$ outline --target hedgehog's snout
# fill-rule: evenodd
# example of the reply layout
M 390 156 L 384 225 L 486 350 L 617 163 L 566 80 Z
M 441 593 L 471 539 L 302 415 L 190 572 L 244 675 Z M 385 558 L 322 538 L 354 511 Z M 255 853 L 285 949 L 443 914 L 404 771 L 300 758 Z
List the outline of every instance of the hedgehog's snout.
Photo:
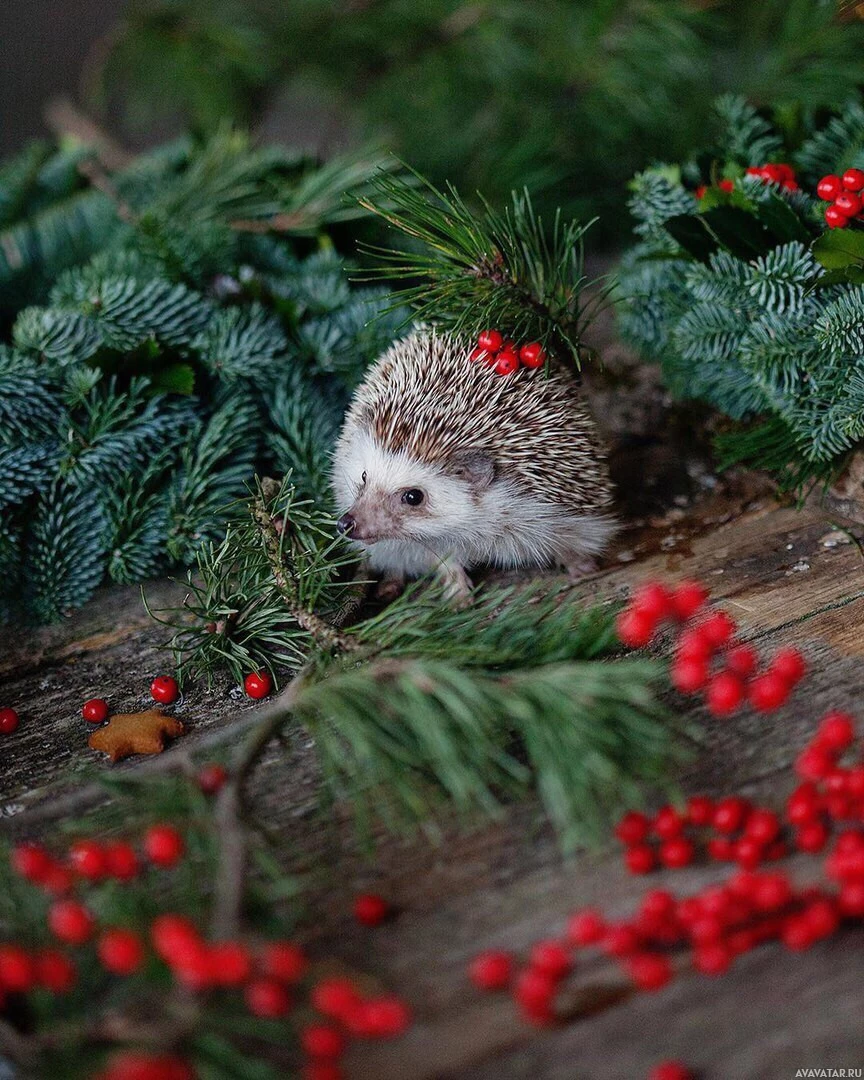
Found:
M 337 531 L 341 534 L 350 537 L 356 526 L 356 520 L 351 514 L 346 513 L 339 518 L 336 524 Z

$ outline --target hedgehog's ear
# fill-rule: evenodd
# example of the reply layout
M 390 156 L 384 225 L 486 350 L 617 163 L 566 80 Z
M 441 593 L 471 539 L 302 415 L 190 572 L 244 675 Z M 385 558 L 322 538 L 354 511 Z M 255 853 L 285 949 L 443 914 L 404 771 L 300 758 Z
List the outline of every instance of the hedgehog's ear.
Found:
M 465 450 L 452 455 L 448 461 L 447 470 L 450 474 L 465 479 L 473 486 L 479 488 L 487 488 L 494 478 L 495 469 L 492 457 L 480 450 Z

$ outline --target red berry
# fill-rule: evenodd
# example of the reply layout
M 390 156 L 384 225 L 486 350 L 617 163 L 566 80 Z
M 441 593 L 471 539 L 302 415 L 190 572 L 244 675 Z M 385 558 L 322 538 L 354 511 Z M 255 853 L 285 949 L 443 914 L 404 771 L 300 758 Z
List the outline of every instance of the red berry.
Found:
M 864 917 L 864 881 L 846 881 L 841 885 L 839 900 L 840 911 L 846 916 L 856 918 Z
M 386 919 L 390 911 L 389 906 L 383 898 L 375 894 L 361 894 L 355 898 L 353 909 L 355 919 L 364 926 L 377 927 Z
M 516 353 L 507 349 L 505 349 L 498 353 L 492 366 L 495 373 L 501 376 L 507 376 L 511 375 L 517 371 L 519 367 L 519 359 Z
M 213 982 L 219 986 L 237 986 L 247 982 L 252 971 L 252 961 L 248 949 L 244 944 L 234 941 L 215 942 L 209 949 L 209 957 L 212 973 Z
M 783 943 L 788 949 L 795 951 L 802 951 L 811 947 L 815 942 L 816 938 L 811 925 L 805 917 L 794 915 L 786 919 L 783 924 L 780 937 Z
M 477 343 L 479 347 L 489 352 L 496 352 L 503 346 L 503 336 L 498 330 L 492 329 L 487 329 L 478 336 Z
M 648 953 L 639 953 L 628 958 L 626 963 L 628 971 L 635 984 L 642 990 L 651 991 L 659 990 L 672 979 L 672 968 L 668 957 L 662 954 Z
M 39 884 L 49 893 L 56 896 L 60 896 L 70 892 L 74 884 L 73 876 L 70 869 L 54 861 Z
M 32 883 L 41 883 L 52 866 L 52 859 L 46 849 L 37 843 L 25 843 L 16 846 L 12 849 L 10 860 L 13 870 L 19 875 Z
M 308 967 L 308 961 L 301 947 L 289 941 L 275 941 L 267 944 L 263 949 L 260 960 L 260 966 L 263 973 L 268 976 L 286 983 L 293 983 L 299 981 L 305 973 Z
M 774 711 L 785 703 L 790 693 L 790 685 L 788 681 L 775 672 L 770 671 L 753 679 L 749 689 L 749 700 L 757 711 L 765 713 Z
M 749 811 L 749 807 L 746 801 L 738 797 L 733 796 L 722 799 L 717 805 L 714 812 L 713 823 L 715 830 L 725 834 L 732 834 L 742 827 L 745 817 Z
M 104 855 L 107 873 L 120 881 L 128 881 L 133 879 L 137 876 L 139 869 L 139 864 L 137 856 L 131 845 L 126 842 L 118 841 L 106 844 L 104 848 Z
M 0 734 L 8 735 L 12 733 L 18 728 L 20 720 L 19 715 L 15 709 L 9 707 L 0 709 Z
M 172 962 L 175 958 L 200 946 L 200 937 L 197 929 L 190 919 L 173 913 L 167 913 L 155 918 L 150 927 L 150 935 L 156 953 L 166 962 Z
M 228 773 L 224 766 L 217 763 L 212 763 L 202 767 L 197 776 L 197 781 L 199 789 L 206 795 L 214 795 L 221 789 L 228 777 Z
M 706 662 L 710 660 L 715 650 L 712 644 L 701 632 L 699 626 L 684 630 L 680 636 L 676 648 L 676 660 L 689 660 Z
M 572 958 L 566 948 L 556 941 L 551 940 L 537 942 L 531 950 L 530 963 L 535 970 L 543 972 L 553 979 L 561 979 L 571 971 L 573 966 Z
M 803 779 L 809 781 L 816 781 L 824 779 L 834 768 L 834 761 L 827 751 L 820 749 L 816 746 L 810 746 L 799 755 L 795 763 L 795 771 Z
M 523 346 L 520 350 L 519 357 L 523 365 L 534 370 L 541 367 L 546 363 L 546 353 L 539 342 L 532 342 Z
M 247 696 L 254 699 L 261 699 L 269 695 L 272 690 L 272 680 L 270 675 L 265 671 L 255 673 L 254 672 L 247 675 L 244 680 L 244 689 Z
M 106 970 L 122 976 L 128 976 L 138 971 L 143 963 L 145 954 L 144 945 L 139 935 L 131 930 L 120 928 L 108 928 L 101 934 L 97 944 L 97 953 L 100 961 Z
M 725 192 L 730 193 L 734 190 L 734 182 L 730 179 L 721 179 L 718 184 L 719 189 Z
M 695 853 L 694 843 L 685 838 L 676 838 L 663 842 L 660 847 L 660 859 L 664 866 L 675 869 L 682 868 L 692 863 Z
M 657 582 L 650 582 L 636 589 L 631 599 L 630 608 L 646 615 L 655 621 L 659 621 L 670 615 L 673 610 L 673 599 L 668 589 L 663 585 Z
M 626 923 L 609 926 L 602 943 L 602 949 L 608 955 L 619 957 L 623 957 L 633 954 L 641 944 L 640 937 L 634 926 Z
M 303 1049 L 310 1057 L 335 1059 L 340 1057 L 344 1052 L 346 1043 L 343 1035 L 337 1028 L 323 1024 L 314 1024 L 306 1027 L 300 1033 L 300 1044 Z
M 648 1080 L 693 1080 L 693 1075 L 689 1069 L 681 1063 L 676 1061 L 667 1061 L 661 1063 L 654 1067 L 648 1077 Z
M 197 940 L 186 944 L 174 954 L 165 959 L 171 968 L 175 977 L 187 990 L 197 993 L 213 987 L 218 981 L 218 973 L 212 961 L 212 954 L 204 942 Z
M 685 822 L 681 814 L 673 807 L 668 805 L 661 808 L 655 816 L 653 823 L 653 831 L 656 836 L 662 839 L 673 839 L 682 833 Z
M 475 347 L 469 354 L 469 360 L 472 362 L 480 362 L 489 360 L 492 355 L 489 351 L 479 347 Z
M 849 714 L 838 711 L 831 711 L 825 715 L 820 724 L 816 738 L 821 746 L 831 751 L 842 752 L 849 748 L 853 743 L 855 735 L 855 726 L 853 718 Z
M 344 1020 L 353 1009 L 357 1006 L 361 999 L 355 986 L 349 979 L 338 977 L 331 977 L 320 981 L 313 986 L 310 992 L 309 1000 L 313 1008 L 323 1015 L 333 1018 Z
M 771 662 L 771 670 L 793 686 L 799 682 L 806 672 L 806 663 L 800 651 L 794 648 L 785 648 L 778 651 Z
M 410 1011 L 403 1001 L 392 995 L 384 995 L 365 1001 L 362 1007 L 362 1033 L 368 1037 L 381 1038 L 395 1037 L 403 1033 L 410 1024 L 411 1018 Z
M 856 168 L 851 168 L 842 175 L 842 185 L 847 191 L 858 192 L 864 188 L 864 170 Z
M 150 689 L 151 695 L 155 701 L 165 704 L 171 704 L 179 697 L 179 687 L 177 682 L 172 676 L 158 676 L 152 681 Z
M 555 981 L 543 972 L 530 968 L 522 972 L 518 977 L 514 995 L 517 1002 L 524 1011 L 532 1013 L 539 1010 L 543 1014 L 550 1012 L 555 990 Z
M 643 842 L 647 837 L 650 831 L 651 825 L 650 819 L 643 813 L 635 811 L 628 811 L 623 816 L 614 829 L 616 837 L 624 844 L 630 846 Z
M 671 683 L 681 694 L 691 694 L 704 688 L 709 678 L 709 671 L 708 664 L 703 660 L 679 657 L 674 660 L 670 670 Z
M 691 618 L 704 607 L 708 597 L 708 591 L 696 581 L 682 581 L 674 590 L 672 594 L 672 603 L 673 609 L 678 618 L 685 621 Z
M 837 195 L 833 206 L 848 217 L 854 217 L 862 210 L 862 204 L 861 199 L 856 195 L 851 192 L 845 191 Z
M 344 1080 L 344 1073 L 336 1062 L 325 1059 L 317 1059 L 305 1063 L 302 1068 L 301 1076 L 302 1080 Z
M 646 613 L 630 608 L 621 612 L 616 619 L 616 629 L 620 642 L 630 648 L 640 648 L 648 645 L 655 633 L 655 621 Z
M 711 679 L 707 691 L 706 700 L 709 711 L 716 716 L 725 716 L 731 714 L 739 707 L 743 700 L 745 692 L 744 684 L 739 677 L 729 672 L 721 671 Z
M 707 847 L 707 851 L 710 858 L 714 861 L 728 861 L 732 859 L 734 854 L 734 846 L 731 840 L 724 837 L 712 837 L 708 842 Z
M 749 837 L 743 837 L 735 842 L 733 850 L 733 857 L 738 864 L 745 869 L 751 870 L 755 869 L 762 863 L 764 855 L 764 849 L 763 845 Z
M 655 889 L 647 892 L 643 897 L 640 907 L 640 912 L 652 921 L 661 922 L 667 921 L 674 916 L 676 908 L 675 900 L 670 892 L 660 889 Z
M 86 722 L 95 724 L 99 724 L 103 722 L 108 718 L 110 710 L 108 704 L 104 699 L 95 698 L 87 701 L 82 708 L 82 715 Z
M 838 176 L 830 174 L 823 177 L 817 185 L 816 191 L 820 199 L 830 202 L 834 200 L 841 191 L 844 186 Z
M 0 946 L 0 985 L 6 990 L 19 993 L 26 993 L 31 990 L 36 979 L 36 967 L 33 959 L 27 951 L 19 946 L 12 944 Z
M 706 826 L 710 824 L 713 818 L 714 810 L 714 804 L 712 800 L 705 796 L 693 796 L 687 800 L 687 819 L 692 826 Z
M 174 866 L 182 856 L 185 848 L 184 841 L 180 833 L 173 826 L 166 824 L 153 825 L 146 833 L 143 844 L 145 852 L 148 858 L 154 865 L 166 868 Z
M 749 816 L 744 829 L 745 835 L 763 845 L 767 845 L 773 842 L 779 834 L 781 826 L 779 818 L 774 812 L 767 809 L 755 809 Z
M 581 946 L 596 944 L 601 941 L 606 929 L 605 921 L 596 909 L 588 908 L 574 914 L 568 922 L 567 933 L 568 940 L 574 945 Z
M 826 208 L 824 215 L 826 223 L 832 228 L 844 228 L 848 223 L 848 216 L 835 204 L 833 203 Z
M 817 854 L 823 850 L 828 840 L 828 831 L 825 825 L 819 821 L 812 821 L 799 827 L 795 834 L 795 844 L 800 851 Z
M 802 914 L 808 924 L 812 933 L 819 939 L 830 936 L 838 929 L 840 920 L 837 903 L 833 898 L 819 897 L 807 904 Z
M 107 1070 L 99 1074 L 100 1080 L 195 1080 L 194 1072 L 182 1058 L 166 1055 L 157 1055 L 138 1052 L 122 1052 L 111 1057 Z
M 507 986 L 512 975 L 513 966 L 512 957 L 506 951 L 490 950 L 481 953 L 476 956 L 469 966 L 468 972 L 471 982 L 479 989 L 488 991 L 501 989 Z
M 729 969 L 732 959 L 731 952 L 726 945 L 719 941 L 704 944 L 695 950 L 693 956 L 694 967 L 703 974 L 714 976 L 723 974 Z
M 758 660 L 756 652 L 750 645 L 738 645 L 728 651 L 725 656 L 725 666 L 727 670 L 740 677 L 746 679 L 753 673 L 756 668 Z
M 713 611 L 700 624 L 698 629 L 702 636 L 706 639 L 716 648 L 723 646 L 729 641 L 736 629 L 736 625 L 733 619 L 724 611 Z
M 87 880 L 94 881 L 104 878 L 107 868 L 106 859 L 103 847 L 94 841 L 88 840 L 81 840 L 72 844 L 69 853 L 69 862 L 76 873 Z
M 36 955 L 35 961 L 36 967 L 36 977 L 38 984 L 55 994 L 61 994 L 69 992 L 76 983 L 77 975 L 74 964 L 68 956 L 58 950 L 46 949 Z
M 54 903 L 48 911 L 48 925 L 52 932 L 59 940 L 72 945 L 81 945 L 91 937 L 94 930 L 94 919 L 88 910 L 81 904 L 73 900 L 62 900 Z
M 641 875 L 651 872 L 656 866 L 656 861 L 653 849 L 647 844 L 632 845 L 625 851 L 625 864 L 630 874 Z
M 820 807 L 819 795 L 815 786 L 811 781 L 798 786 L 786 802 L 786 818 L 789 823 L 795 825 L 800 825 L 808 823 L 818 818 Z

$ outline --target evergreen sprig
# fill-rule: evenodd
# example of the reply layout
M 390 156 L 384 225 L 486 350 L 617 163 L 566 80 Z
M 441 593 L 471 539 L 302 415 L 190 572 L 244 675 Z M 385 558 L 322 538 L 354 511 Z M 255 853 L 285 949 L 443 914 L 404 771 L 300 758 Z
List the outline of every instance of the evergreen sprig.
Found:
M 238 680 L 250 670 L 302 672 L 292 685 L 292 703 L 283 720 L 299 719 L 313 736 L 330 797 L 348 802 L 367 830 L 379 823 L 401 829 L 431 819 L 444 809 L 468 817 L 496 812 L 501 800 L 536 791 L 566 846 L 597 836 L 619 808 L 638 800 L 642 787 L 660 785 L 680 751 L 674 727 L 657 697 L 662 667 L 654 661 L 611 658 L 617 648 L 612 607 L 582 605 L 567 589 L 536 586 L 479 592 L 467 609 L 453 609 L 437 587 L 417 583 L 384 609 L 359 619 L 358 573 L 349 573 L 355 558 L 326 513 L 298 495 L 289 477 L 279 485 L 265 481 L 249 503 L 241 503 L 224 542 L 202 549 L 182 607 L 155 614 L 174 630 L 171 642 L 183 678 L 207 678 L 226 667 Z
M 654 166 L 634 180 L 631 206 L 640 240 L 624 257 L 620 279 L 623 300 L 619 308 L 620 330 L 646 357 L 661 363 L 669 387 L 680 397 L 705 400 L 743 426 L 723 434 L 719 443 L 721 460 L 746 462 L 776 473 L 783 487 L 804 490 L 810 481 L 826 481 L 839 471 L 845 455 L 864 438 L 862 339 L 860 328 L 864 320 L 864 234 L 857 225 L 827 232 L 814 187 L 822 175 L 864 165 L 862 103 L 855 99 L 837 114 L 803 132 L 788 125 L 789 111 L 779 111 L 773 122 L 742 99 L 726 97 L 718 103 L 718 132 L 711 155 L 697 157 L 681 166 Z M 746 174 L 743 167 L 772 160 L 788 161 L 796 170 L 801 191 L 791 191 Z M 706 185 L 700 199 L 693 197 L 697 185 Z
M 0 172 L 0 262 L 11 253 L 9 292 L 19 303 L 8 346 L 0 345 L 0 501 L 5 517 L 0 555 L 0 615 L 49 622 L 85 602 L 106 574 L 113 581 L 133 584 L 176 565 L 190 565 L 203 541 L 220 542 L 228 505 L 244 493 L 256 469 L 292 470 L 305 491 L 323 499 L 327 487 L 326 460 L 343 409 L 364 368 L 391 340 L 402 314 L 374 320 L 385 306 L 382 290 L 353 288 L 323 229 L 363 213 L 357 202 L 376 169 L 367 155 L 354 155 L 319 167 L 306 157 L 251 145 L 247 137 L 224 127 L 205 145 L 183 141 L 155 151 L 110 174 L 91 151 L 28 150 Z M 107 215 L 76 244 L 61 243 L 50 214 L 69 219 L 71 198 L 97 202 Z
M 474 212 L 451 184 L 443 192 L 418 176 L 414 186 L 399 178 L 381 174 L 375 182 L 376 196 L 361 198 L 361 204 L 422 247 L 422 251 L 369 247 L 382 264 L 365 275 L 411 283 L 394 293 L 394 300 L 412 308 L 420 321 L 433 322 L 471 339 L 486 327 L 501 327 L 518 340 L 533 340 L 580 368 L 583 354 L 582 337 L 587 324 L 610 291 L 601 289 L 585 304 L 581 294 L 588 281 L 584 272 L 584 237 L 588 226 L 575 221 L 565 221 L 558 210 L 549 229 L 545 227 L 527 191 L 512 194 L 510 205 L 500 213 L 481 197 L 481 209 Z

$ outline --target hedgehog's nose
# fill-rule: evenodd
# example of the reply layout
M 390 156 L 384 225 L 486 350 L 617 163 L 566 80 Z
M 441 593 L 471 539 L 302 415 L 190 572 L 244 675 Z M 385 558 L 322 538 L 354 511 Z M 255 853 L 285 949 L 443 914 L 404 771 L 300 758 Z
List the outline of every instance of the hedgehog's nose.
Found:
M 356 526 L 356 522 L 354 517 L 347 513 L 338 519 L 336 525 L 338 532 L 349 537 Z

